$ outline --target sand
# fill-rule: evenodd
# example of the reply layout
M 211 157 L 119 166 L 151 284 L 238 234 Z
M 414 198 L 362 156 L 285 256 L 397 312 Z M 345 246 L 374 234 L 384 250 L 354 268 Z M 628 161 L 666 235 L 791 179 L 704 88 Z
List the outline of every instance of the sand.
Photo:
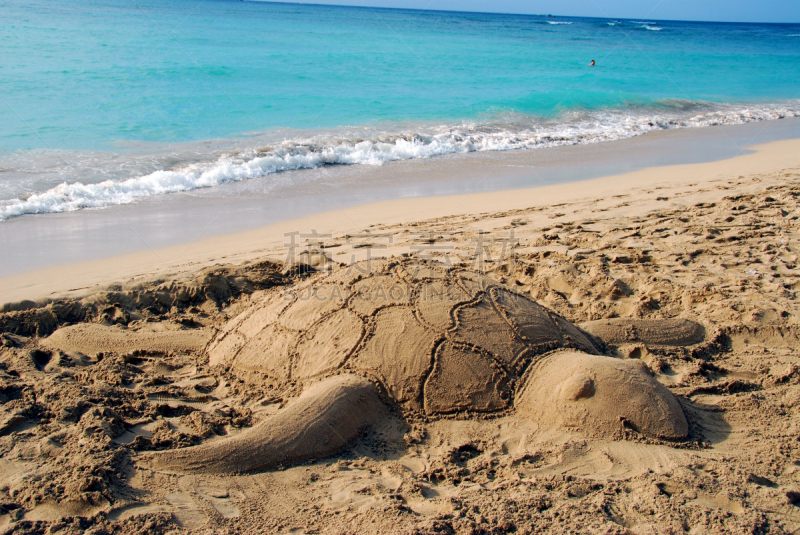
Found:
M 384 202 L 176 248 L 20 275 L 2 280 L 0 331 L 0 531 L 18 533 L 565 533 L 793 533 L 800 529 L 800 362 L 796 300 L 800 180 L 800 140 L 758 146 L 753 153 L 714 163 L 659 168 L 561 186 L 464 196 Z M 606 341 L 599 350 L 627 368 L 612 376 L 632 383 L 653 380 L 678 403 L 685 420 L 688 438 L 647 436 L 646 430 L 602 418 L 608 407 L 644 414 L 649 401 L 602 388 L 595 361 L 524 368 L 509 386 L 520 397 L 507 407 L 430 414 L 408 402 L 409 374 L 386 366 L 383 347 L 400 326 L 464 324 L 476 344 L 495 344 L 477 303 L 456 317 L 420 300 L 413 317 L 388 312 L 403 309 L 402 294 L 386 309 L 368 300 L 350 306 L 348 314 L 371 318 L 367 328 L 384 329 L 360 367 L 391 375 L 397 392 L 379 389 L 382 402 L 372 397 L 361 375 L 338 374 L 324 366 L 340 357 L 330 332 L 350 332 L 345 312 L 281 308 L 274 297 L 302 289 L 317 279 L 335 276 L 345 294 L 359 286 L 357 274 L 337 266 L 368 255 L 408 262 L 415 258 L 479 272 Z M 291 425 L 319 399 L 313 393 L 344 401 L 327 409 L 344 423 L 344 443 L 310 447 L 321 455 L 310 459 L 299 438 L 286 447 L 304 450 L 302 462 L 289 450 L 285 463 L 246 475 L 152 464 L 159 454 L 199 445 L 247 443 L 269 421 L 280 423 L 272 448 L 297 430 Z M 280 378 L 281 363 L 269 360 L 276 373 L 226 367 L 223 335 L 234 323 L 244 336 L 265 336 L 270 348 L 280 346 L 282 329 L 306 333 L 301 369 L 310 370 L 298 380 Z M 286 271 L 285 231 L 332 233 Z M 474 289 L 466 282 L 452 292 L 448 281 L 427 280 L 426 291 L 460 304 Z M 435 363 L 451 367 L 427 378 L 445 381 L 459 372 L 456 350 Z M 364 431 L 350 402 L 363 407 L 375 418 Z M 352 383 L 366 390 L 353 402 L 339 386 Z M 578 414 L 568 404 L 594 400 L 598 403 Z M 490 366 L 476 370 L 475 380 L 488 377 Z M 422 328 L 410 338 L 429 344 Z M 309 314 L 318 314 L 320 322 L 307 326 Z M 366 284 L 379 296 L 380 282 Z M 593 428 L 574 423 L 603 421 Z M 331 379 L 316 381 L 319 369 Z

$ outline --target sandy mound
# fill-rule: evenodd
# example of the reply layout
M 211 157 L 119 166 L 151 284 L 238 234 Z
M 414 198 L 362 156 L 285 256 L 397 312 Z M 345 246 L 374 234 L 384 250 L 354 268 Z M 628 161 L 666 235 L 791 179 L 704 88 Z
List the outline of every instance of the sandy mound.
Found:
M 62 326 L 81 323 L 99 323 L 109 325 L 128 325 L 142 321 L 163 321 L 167 319 L 191 327 L 207 324 L 212 317 L 234 300 L 261 290 L 287 282 L 290 278 L 280 273 L 280 267 L 270 262 L 259 262 L 242 266 L 218 265 L 178 275 L 171 279 L 141 277 L 125 284 L 115 283 L 103 288 L 98 287 L 84 296 L 74 297 L 45 298 L 35 301 L 28 300 L 0 305 L 0 332 L 9 332 L 24 336 L 47 336 Z
M 555 426 L 576 429 L 593 436 L 612 437 L 627 427 L 647 436 L 672 440 L 683 440 L 688 434 L 688 425 L 680 404 L 674 396 L 648 373 L 640 361 L 625 361 L 609 357 L 570 352 L 559 352 L 545 358 L 532 368 L 522 390 L 517 394 L 515 405 L 520 413 L 546 426 Z

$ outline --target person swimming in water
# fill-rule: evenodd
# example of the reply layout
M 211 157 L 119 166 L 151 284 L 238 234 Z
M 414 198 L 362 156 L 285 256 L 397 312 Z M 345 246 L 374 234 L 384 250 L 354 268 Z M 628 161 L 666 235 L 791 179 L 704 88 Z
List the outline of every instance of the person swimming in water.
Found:
M 591 60 L 590 66 L 595 66 L 595 60 Z

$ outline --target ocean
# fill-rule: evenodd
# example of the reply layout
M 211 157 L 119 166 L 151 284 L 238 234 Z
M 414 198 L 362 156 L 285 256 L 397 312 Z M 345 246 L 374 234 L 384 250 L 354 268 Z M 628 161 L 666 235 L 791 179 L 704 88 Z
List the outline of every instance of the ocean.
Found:
M 273 191 L 296 186 L 278 178 L 285 172 L 341 165 L 381 166 L 399 161 L 478 151 L 501 151 L 599 143 L 632 137 L 659 130 L 738 124 L 800 116 L 800 24 L 747 24 L 555 17 L 342 7 L 221 0 L 0 0 L 0 221 L 46 213 L 96 209 L 136 202 L 148 197 L 222 186 L 234 182 L 275 177 Z

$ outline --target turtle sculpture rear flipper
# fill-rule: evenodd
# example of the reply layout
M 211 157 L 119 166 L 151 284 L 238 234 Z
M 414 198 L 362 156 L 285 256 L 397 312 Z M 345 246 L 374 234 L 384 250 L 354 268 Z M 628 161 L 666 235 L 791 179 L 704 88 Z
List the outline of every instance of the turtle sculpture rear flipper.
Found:
M 335 454 L 355 441 L 364 431 L 387 416 L 386 405 L 381 401 L 378 389 L 372 382 L 357 375 L 347 374 L 333 377 L 312 385 L 279 412 L 245 432 L 231 438 L 183 449 L 165 451 L 152 456 L 147 463 L 152 469 L 184 473 L 195 472 L 218 474 L 246 473 L 266 470 L 279 465 L 286 465 L 314 458 L 326 457 Z
M 579 325 L 581 329 L 602 339 L 605 343 L 616 345 L 631 343 L 642 343 L 648 346 L 666 346 L 677 347 L 690 346 L 702 343 L 706 337 L 706 329 L 700 324 L 684 318 L 658 319 L 613 318 L 587 322 Z

